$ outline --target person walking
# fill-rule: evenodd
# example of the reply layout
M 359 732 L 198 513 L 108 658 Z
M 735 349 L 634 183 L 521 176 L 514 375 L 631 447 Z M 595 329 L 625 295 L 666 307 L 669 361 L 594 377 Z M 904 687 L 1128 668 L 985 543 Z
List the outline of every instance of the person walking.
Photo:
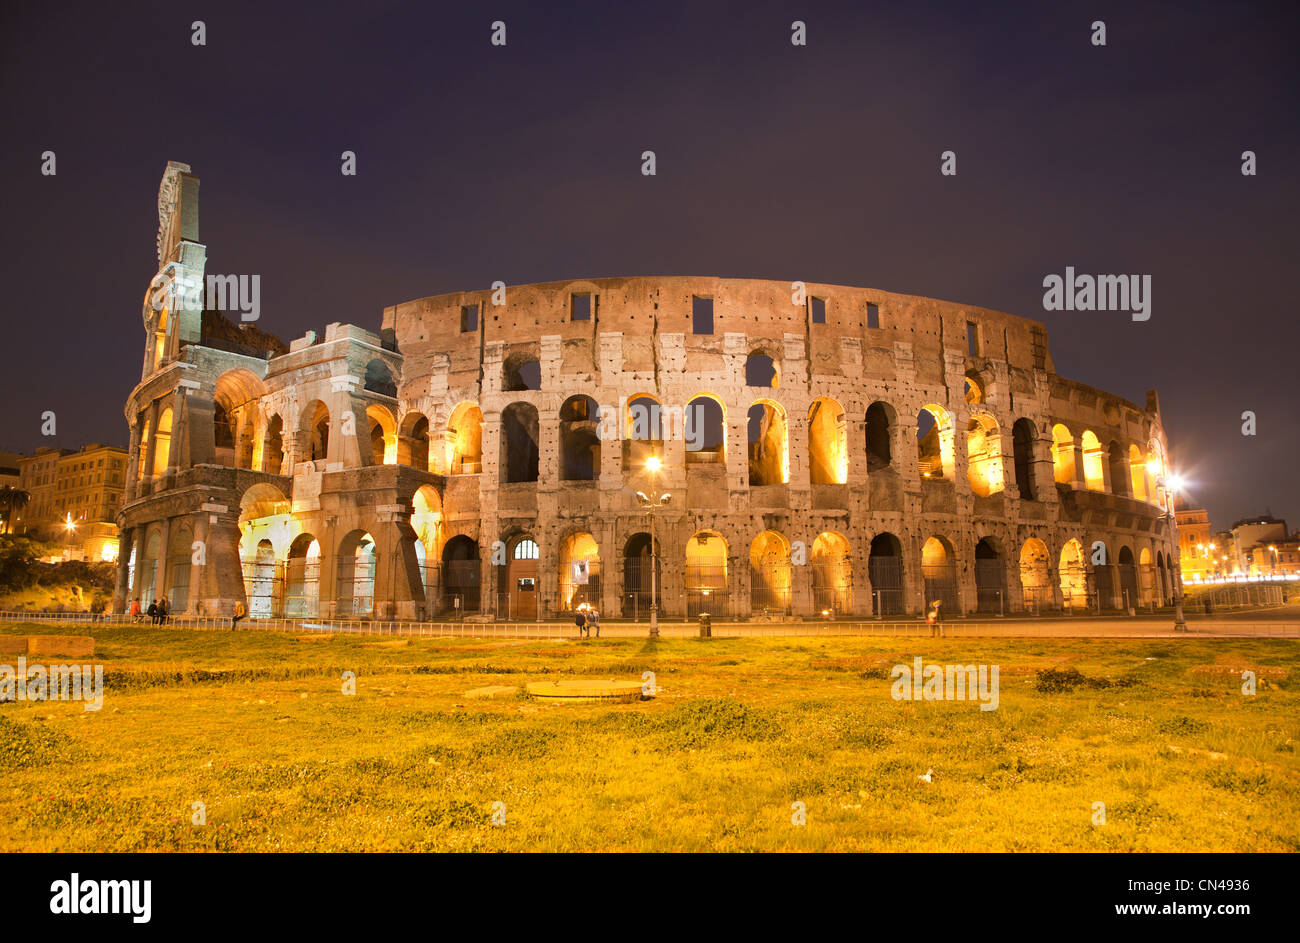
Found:
M 235 631 L 237 622 L 246 617 L 246 609 L 242 601 L 237 601 L 234 608 L 234 612 L 231 619 L 231 632 Z
M 927 622 L 930 626 L 931 630 L 931 637 L 937 636 L 942 637 L 943 633 L 942 627 L 941 604 L 941 600 L 936 600 L 931 603 L 929 611 L 927 614 Z
M 141 622 L 142 618 L 142 614 L 140 602 L 138 598 L 132 600 L 129 610 L 129 615 L 131 616 L 132 622 L 137 624 Z
M 579 637 L 582 638 L 587 636 L 587 626 L 585 613 L 581 610 L 578 610 L 575 614 L 575 624 L 578 628 L 579 632 Z
M 598 610 L 592 609 L 588 615 L 588 621 L 590 629 L 594 629 L 595 637 L 599 639 L 600 633 L 600 615 Z
M 150 618 L 151 624 L 156 626 L 158 623 L 158 609 L 157 600 L 155 599 L 150 605 L 147 610 L 147 613 Z

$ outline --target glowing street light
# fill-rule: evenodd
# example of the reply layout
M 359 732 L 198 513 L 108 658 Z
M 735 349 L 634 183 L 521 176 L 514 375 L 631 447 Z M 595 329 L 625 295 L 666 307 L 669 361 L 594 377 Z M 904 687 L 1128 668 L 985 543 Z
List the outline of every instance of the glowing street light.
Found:
M 1165 512 L 1163 516 L 1167 528 L 1175 519 L 1174 505 L 1174 495 L 1184 489 L 1187 481 L 1181 476 L 1174 473 L 1156 477 L 1156 487 L 1164 490 L 1165 502 Z M 1175 569 L 1174 589 L 1175 615 L 1175 631 L 1187 631 L 1183 609 L 1181 565 Z
M 655 522 L 656 512 L 661 508 L 667 506 L 672 496 L 668 493 L 659 494 L 652 483 L 649 495 L 643 491 L 636 492 L 636 499 L 645 510 L 650 519 L 651 545 L 651 590 L 652 594 L 650 616 L 650 637 L 659 637 L 657 597 L 657 552 L 655 530 Z M 658 473 L 662 467 L 662 462 L 658 456 L 652 455 L 645 462 L 645 469 L 653 475 Z

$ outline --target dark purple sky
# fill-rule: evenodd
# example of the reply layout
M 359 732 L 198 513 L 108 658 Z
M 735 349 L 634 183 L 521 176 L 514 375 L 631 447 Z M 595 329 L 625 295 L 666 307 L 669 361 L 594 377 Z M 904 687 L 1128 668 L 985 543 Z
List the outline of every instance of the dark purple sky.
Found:
M 127 440 L 121 405 L 141 370 L 141 299 L 155 269 L 156 187 L 167 159 L 189 162 L 202 180 L 201 227 L 211 271 L 262 274 L 262 327 L 288 339 L 336 320 L 377 328 L 382 306 L 445 291 L 576 277 L 660 274 L 760 277 L 866 286 L 986 306 L 1046 321 L 1058 372 L 1143 403 L 1145 389 L 1158 388 L 1175 453 L 1218 527 L 1266 508 L 1300 526 L 1297 274 L 1299 5 L 1083 3 L 996 5 L 902 3 L 876 9 L 849 3 L 591 4 L 547 12 L 537 4 L 400 4 L 371 0 L 274 11 L 269 4 L 7 4 L 0 16 L 4 313 L 0 449 Z M 1142 324 L 1121 313 L 1043 312 L 1041 279 L 1070 265 L 1082 272 L 1151 274 L 1154 315 Z M 957 151 L 958 177 L 939 175 L 939 153 Z M 507 47 L 489 45 L 491 20 L 507 21 Z M 40 437 L 42 411 L 58 413 L 58 438 Z M 808 47 L 790 45 L 790 22 L 807 21 Z M 339 174 L 341 151 L 358 153 L 358 177 Z M 1240 175 L 1242 150 L 1257 151 L 1259 176 Z M 657 151 L 658 176 L 640 176 L 640 153 Z M 56 151 L 58 176 L 40 176 L 40 152 Z M 208 46 L 190 45 L 190 22 L 205 19 Z M 1092 20 L 1106 20 L 1108 46 L 1090 45 Z M 1257 412 L 1258 436 L 1241 436 L 1241 412 Z

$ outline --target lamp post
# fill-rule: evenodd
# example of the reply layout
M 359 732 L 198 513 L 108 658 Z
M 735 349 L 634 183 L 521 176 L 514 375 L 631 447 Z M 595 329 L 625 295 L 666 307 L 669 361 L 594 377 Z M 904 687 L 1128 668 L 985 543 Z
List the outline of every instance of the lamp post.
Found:
M 1183 481 L 1178 475 L 1164 475 L 1162 467 L 1162 473 L 1156 478 L 1156 486 L 1163 489 L 1165 497 L 1165 512 L 1163 516 L 1167 528 L 1175 521 L 1175 515 L 1173 501 L 1174 494 L 1182 489 Z M 1183 589 L 1180 558 L 1179 565 L 1175 570 L 1174 579 L 1175 631 L 1182 632 L 1187 631 L 1183 609 Z
M 651 548 L 651 584 L 650 637 L 659 637 L 657 597 L 657 555 L 655 522 L 656 512 L 670 502 L 671 494 L 667 493 L 659 494 L 653 476 L 649 495 L 643 491 L 637 491 L 636 497 L 640 505 L 645 508 L 650 520 Z M 645 468 L 652 476 L 658 473 L 662 467 L 662 463 L 658 456 L 652 456 L 645 462 Z
M 67 540 L 65 551 L 65 558 L 71 560 L 71 551 L 72 539 L 76 525 L 72 519 L 69 511 L 65 520 L 65 525 Z
M 1268 548 L 1272 555 L 1272 568 L 1271 573 L 1275 578 L 1276 574 L 1278 557 L 1278 551 L 1275 545 L 1269 545 Z

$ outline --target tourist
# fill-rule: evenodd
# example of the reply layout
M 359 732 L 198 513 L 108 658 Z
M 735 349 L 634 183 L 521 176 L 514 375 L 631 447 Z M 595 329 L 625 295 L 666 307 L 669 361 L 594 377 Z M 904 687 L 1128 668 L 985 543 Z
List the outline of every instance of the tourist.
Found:
M 152 625 L 158 625 L 158 610 L 157 599 L 155 599 L 148 608 L 147 613 L 149 615 Z
M 236 625 L 238 621 L 246 617 L 246 610 L 242 601 L 237 601 L 234 608 L 234 613 L 231 619 L 231 632 L 235 631 Z
M 140 623 L 142 616 L 142 612 L 139 600 L 138 598 L 132 600 L 129 610 L 129 614 L 133 623 Z
M 586 637 L 588 633 L 585 613 L 580 608 L 575 615 L 575 624 L 579 630 L 579 637 Z
M 168 604 L 165 597 L 159 600 L 158 612 L 159 622 L 160 625 L 165 625 L 168 615 Z
M 942 618 L 940 609 L 941 605 L 941 600 L 936 600 L 931 603 L 930 609 L 927 615 L 927 622 L 931 628 L 931 636 L 942 636 Z
M 593 608 L 588 615 L 588 620 L 589 628 L 594 629 L 595 633 L 595 637 L 599 638 L 600 632 L 599 612 Z

